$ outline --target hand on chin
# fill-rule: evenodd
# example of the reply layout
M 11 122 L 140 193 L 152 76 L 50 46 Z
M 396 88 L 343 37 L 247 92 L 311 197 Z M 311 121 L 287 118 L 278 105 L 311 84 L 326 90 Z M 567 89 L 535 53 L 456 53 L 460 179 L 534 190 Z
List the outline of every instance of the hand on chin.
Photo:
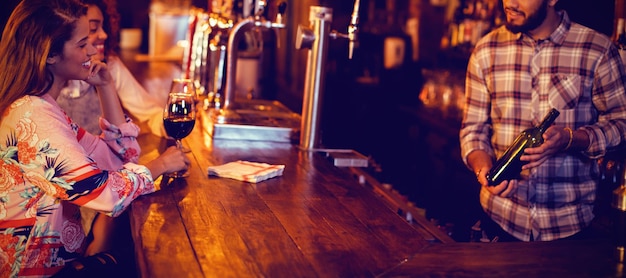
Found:
M 100 86 L 108 84 L 112 79 L 112 78 L 109 72 L 106 64 L 100 61 L 92 61 L 88 76 L 83 80 L 88 83 L 95 86 Z

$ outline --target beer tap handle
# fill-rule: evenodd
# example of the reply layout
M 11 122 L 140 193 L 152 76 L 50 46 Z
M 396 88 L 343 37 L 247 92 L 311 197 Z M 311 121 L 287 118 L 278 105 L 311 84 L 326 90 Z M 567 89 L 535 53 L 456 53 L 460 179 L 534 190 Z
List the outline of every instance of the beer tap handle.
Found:
M 280 26 L 285 24 L 284 19 L 284 15 L 287 7 L 287 3 L 285 1 L 281 1 L 277 6 L 278 11 L 277 12 L 276 19 L 275 23 Z M 280 48 L 280 41 L 279 32 L 278 28 L 271 28 L 275 30 L 276 38 L 276 42 L 277 48 Z
M 257 0 L 256 3 L 254 10 L 254 13 L 255 17 L 261 17 L 265 11 L 265 8 L 267 4 L 266 1 L 262 0 Z
M 358 38 L 358 30 L 359 12 L 359 8 L 360 0 L 355 0 L 353 11 L 350 23 L 348 27 L 349 52 L 349 59 L 352 59 L 355 46 L 357 42 Z
M 278 9 L 278 10 L 276 18 L 276 23 L 283 24 L 284 19 L 283 18 L 284 15 L 287 7 L 287 3 L 284 1 L 282 1 L 277 5 Z
M 355 47 L 358 47 L 358 30 L 359 12 L 359 8 L 360 0 L 355 0 L 353 11 L 350 23 L 347 29 L 347 35 L 333 30 L 329 34 L 330 38 L 335 39 L 339 38 L 343 38 L 348 39 L 349 43 L 349 48 L 348 59 L 352 59 Z

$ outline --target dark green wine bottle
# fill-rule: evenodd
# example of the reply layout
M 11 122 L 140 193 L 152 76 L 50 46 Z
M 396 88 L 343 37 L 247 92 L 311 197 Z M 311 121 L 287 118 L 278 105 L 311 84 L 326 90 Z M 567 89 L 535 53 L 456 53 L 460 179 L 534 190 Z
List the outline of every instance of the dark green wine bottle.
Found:
M 540 124 L 534 127 L 527 129 L 520 133 L 511 145 L 507 149 L 503 155 L 497 160 L 486 176 L 489 185 L 494 186 L 500 184 L 502 181 L 514 179 L 518 178 L 522 167 L 527 162 L 519 160 L 526 148 L 537 147 L 543 143 L 543 134 L 548 127 L 551 126 L 560 113 L 556 109 L 552 108 Z

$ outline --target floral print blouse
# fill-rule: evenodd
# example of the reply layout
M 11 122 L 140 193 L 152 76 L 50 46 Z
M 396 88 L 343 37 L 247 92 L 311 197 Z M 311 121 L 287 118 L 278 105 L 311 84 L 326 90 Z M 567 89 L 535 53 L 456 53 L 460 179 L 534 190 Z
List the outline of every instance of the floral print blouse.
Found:
M 76 125 L 63 111 L 51 96 L 25 96 L 17 100 L 5 111 L 0 124 L 0 277 L 48 277 L 59 271 L 68 262 L 82 255 L 86 247 L 86 238 L 81 224 L 80 205 L 114 217 L 122 213 L 136 197 L 155 191 L 152 175 L 146 167 L 136 164 L 140 150 L 136 138 L 139 129 L 131 121 L 116 127 L 101 119 L 100 123 L 104 132 L 99 136 L 92 135 Z M 104 169 L 120 169 L 114 171 Z

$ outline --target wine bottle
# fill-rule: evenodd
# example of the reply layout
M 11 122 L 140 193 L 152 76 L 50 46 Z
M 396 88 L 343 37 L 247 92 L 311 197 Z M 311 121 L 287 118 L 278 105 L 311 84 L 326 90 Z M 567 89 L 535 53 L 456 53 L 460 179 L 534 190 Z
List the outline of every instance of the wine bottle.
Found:
M 623 18 L 618 18 L 612 39 L 615 44 L 618 48 L 619 49 L 624 49 L 626 41 L 623 41 L 626 39 L 625 28 L 625 19 Z
M 553 123 L 560 113 L 555 109 L 551 109 L 540 124 L 534 127 L 527 129 L 520 133 L 511 145 L 507 149 L 503 155 L 496 162 L 487 174 L 486 177 L 489 185 L 494 186 L 499 184 L 505 180 L 509 180 L 518 178 L 521 171 L 521 167 L 528 162 L 519 160 L 526 148 L 537 147 L 543 143 L 543 138 L 542 136 L 546 129 Z

